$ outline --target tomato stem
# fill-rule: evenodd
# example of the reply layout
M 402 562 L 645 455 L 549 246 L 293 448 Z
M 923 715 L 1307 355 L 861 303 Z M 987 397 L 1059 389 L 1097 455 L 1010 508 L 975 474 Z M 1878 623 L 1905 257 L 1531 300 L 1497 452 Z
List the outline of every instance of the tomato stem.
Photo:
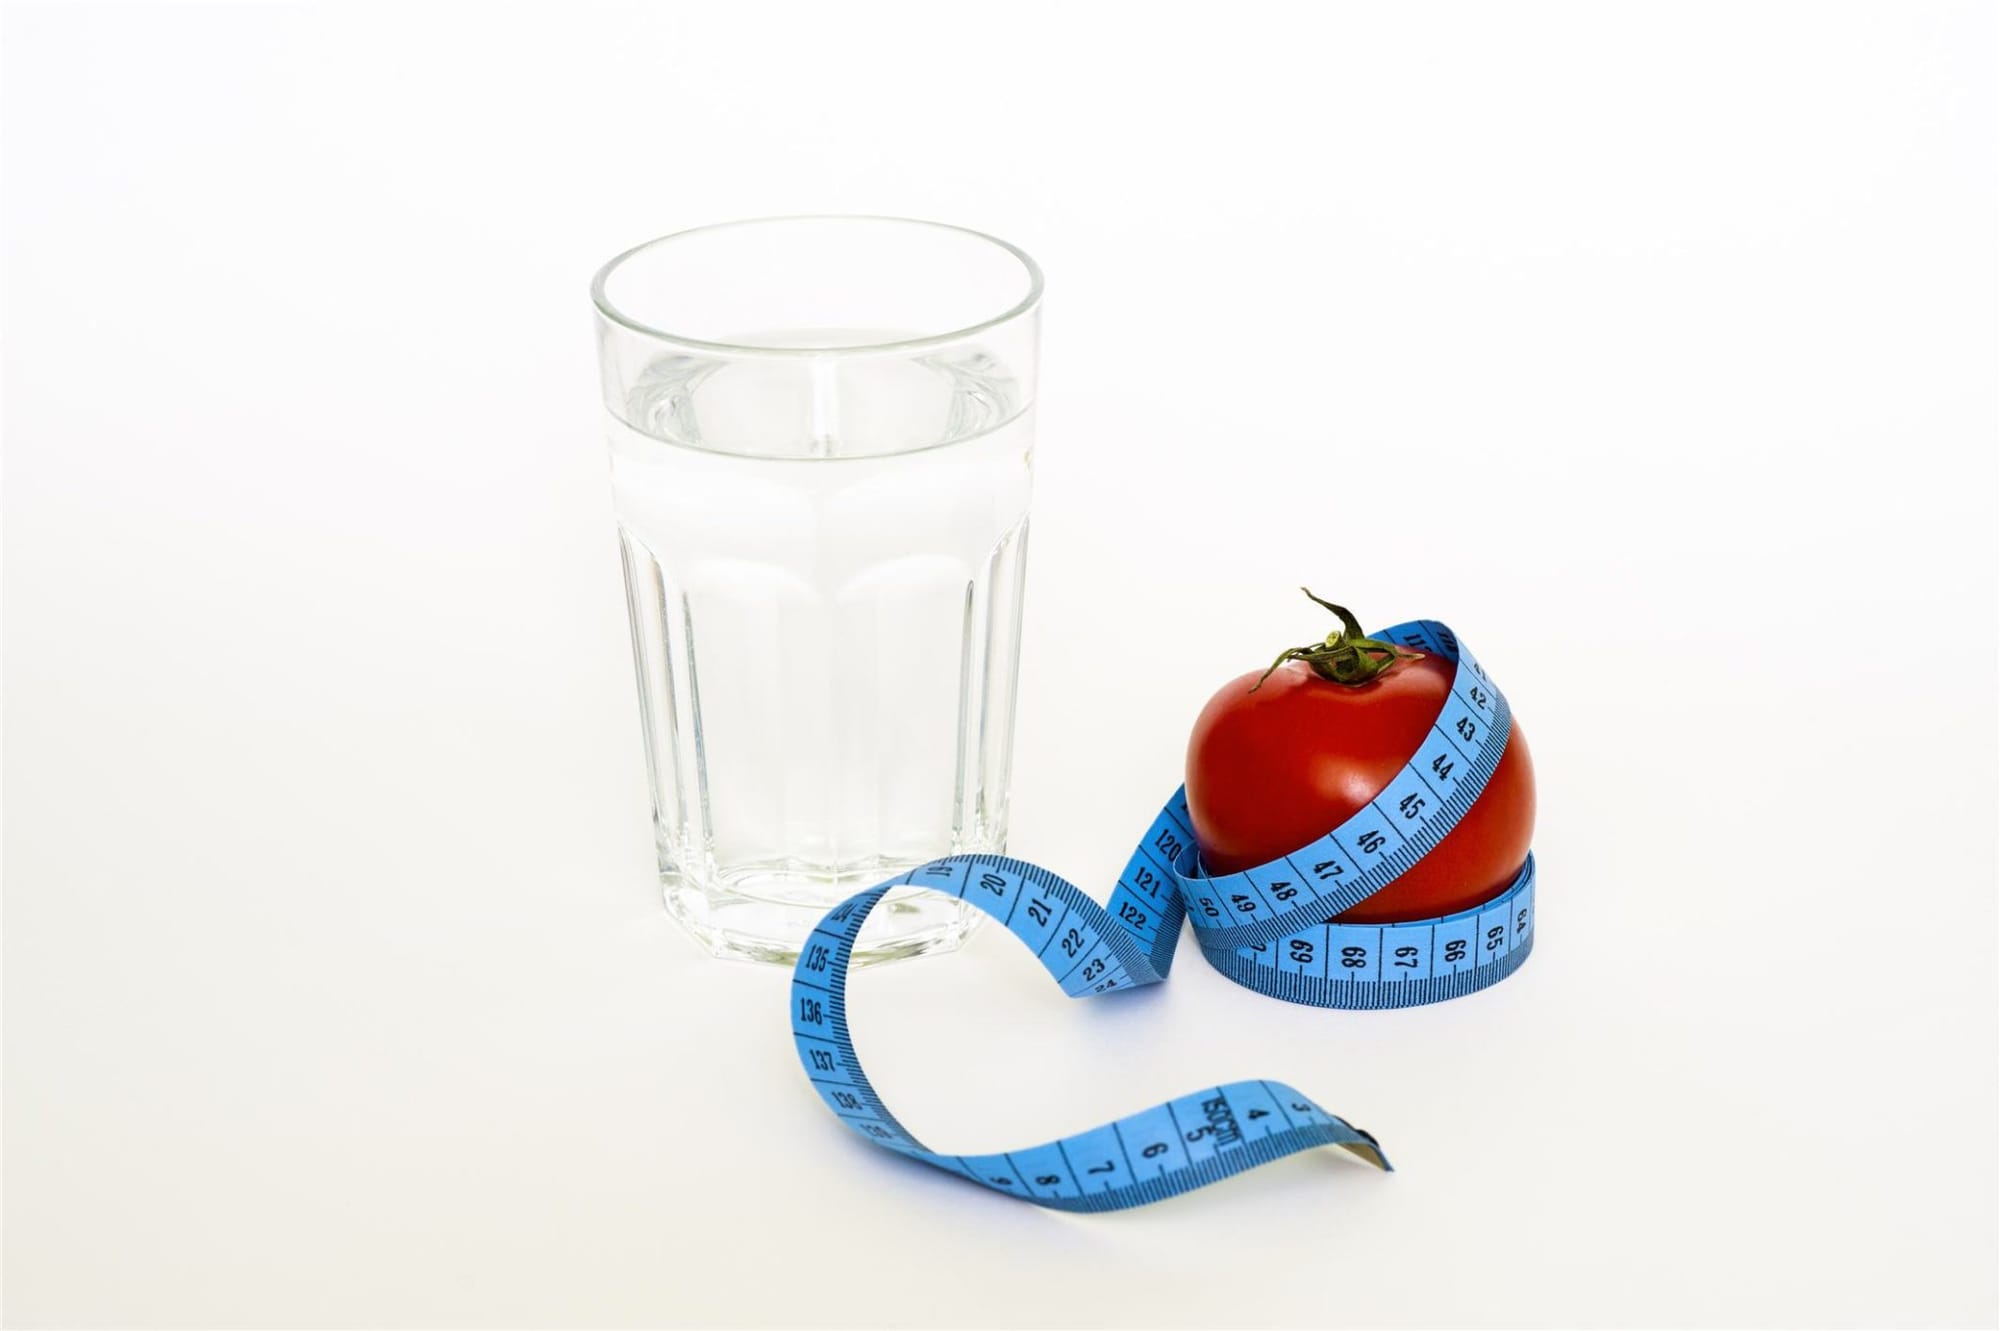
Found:
M 1301 590 L 1315 603 L 1333 613 L 1340 621 L 1340 627 L 1326 635 L 1322 642 L 1302 647 L 1288 648 L 1278 656 L 1249 691 L 1255 693 L 1281 665 L 1294 660 L 1303 661 L 1323 679 L 1349 687 L 1363 685 L 1392 668 L 1398 661 L 1420 659 L 1423 654 L 1410 651 L 1388 642 L 1367 637 L 1355 616 L 1344 607 L 1324 600 L 1302 586 Z

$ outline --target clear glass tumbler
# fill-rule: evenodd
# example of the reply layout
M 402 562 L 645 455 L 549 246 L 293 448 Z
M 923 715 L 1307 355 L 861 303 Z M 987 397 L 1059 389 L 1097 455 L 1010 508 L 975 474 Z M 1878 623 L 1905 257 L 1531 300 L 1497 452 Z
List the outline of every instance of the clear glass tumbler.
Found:
M 603 389 L 661 881 L 668 909 L 714 955 L 790 962 L 820 914 L 843 897 L 940 854 L 1004 849 L 1029 506 L 1041 274 L 1014 246 L 965 229 L 886 217 L 800 217 L 748 221 L 687 231 L 639 246 L 606 264 L 594 282 Z M 875 910 L 856 956 L 874 960 L 952 949 L 965 938 L 975 914 L 956 900 L 904 890 Z

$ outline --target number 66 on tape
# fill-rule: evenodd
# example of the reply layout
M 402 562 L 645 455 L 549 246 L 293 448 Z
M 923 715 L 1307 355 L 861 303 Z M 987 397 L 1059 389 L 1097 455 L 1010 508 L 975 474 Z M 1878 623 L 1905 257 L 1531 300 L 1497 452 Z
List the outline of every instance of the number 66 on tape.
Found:
M 1162 982 L 1170 971 L 1183 919 L 1192 921 L 1203 957 L 1232 980 L 1267 996 L 1315 1006 L 1355 1010 L 1407 1006 L 1457 997 L 1498 982 L 1522 965 L 1533 943 L 1535 868 L 1531 854 L 1516 880 L 1490 902 L 1452 916 L 1386 925 L 1342 925 L 1329 920 L 1384 887 L 1437 844 L 1478 797 L 1508 743 L 1510 713 L 1505 697 L 1448 627 L 1436 621 L 1413 621 L 1374 635 L 1440 655 L 1456 665 L 1451 694 L 1418 753 L 1373 802 L 1319 841 L 1269 865 L 1213 878 L 1201 872 L 1183 791 L 1162 809 L 1124 869 L 1107 910 L 1065 879 L 1032 864 L 998 855 L 968 854 L 937 859 L 847 899 L 822 918 L 802 950 L 791 985 L 791 1026 L 802 1064 L 816 1091 L 849 1128 L 881 1146 L 1035 1204 L 1070 1211 L 1114 1210 L 1161 1200 L 1304 1149 L 1336 1145 L 1385 1170 L 1391 1167 L 1375 1139 L 1279 1081 L 1244 1081 L 1206 1088 L 1086 1131 L 1027 1149 L 988 1155 L 946 1155 L 927 1148 L 884 1105 L 861 1068 L 848 1028 L 845 995 L 852 949 L 865 917 L 893 887 L 916 886 L 960 897 L 994 917 L 1034 953 L 1064 991 L 1075 998 Z M 1391 809 L 1422 809 L 1421 817 L 1389 817 Z

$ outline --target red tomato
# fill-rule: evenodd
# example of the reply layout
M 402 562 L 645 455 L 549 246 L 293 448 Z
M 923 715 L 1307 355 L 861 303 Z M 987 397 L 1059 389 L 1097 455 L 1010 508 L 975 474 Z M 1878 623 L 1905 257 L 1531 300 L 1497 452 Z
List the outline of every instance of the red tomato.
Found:
M 1387 644 L 1372 644 L 1373 660 L 1343 674 L 1380 672 L 1352 685 L 1321 676 L 1312 660 L 1333 654 L 1337 634 L 1323 647 L 1294 650 L 1258 686 L 1257 672 L 1242 675 L 1213 696 L 1194 725 L 1187 756 L 1186 794 L 1204 868 L 1210 873 L 1238 872 L 1279 858 L 1331 832 L 1380 793 L 1415 754 L 1448 697 L 1455 667 L 1437 655 L 1400 656 L 1381 666 Z M 1440 843 L 1391 884 L 1336 918 L 1343 922 L 1382 923 L 1444 915 L 1477 906 L 1505 889 L 1517 876 L 1529 852 L 1535 812 L 1533 765 L 1517 718 L 1500 761 L 1475 803 Z M 1366 643 L 1356 628 L 1348 643 Z

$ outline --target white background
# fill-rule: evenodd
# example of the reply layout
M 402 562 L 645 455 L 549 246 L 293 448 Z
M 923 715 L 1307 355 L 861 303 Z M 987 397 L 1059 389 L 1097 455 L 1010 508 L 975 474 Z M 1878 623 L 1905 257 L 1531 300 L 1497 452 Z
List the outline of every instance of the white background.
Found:
M 9 8 L 5 23 L 5 1314 L 15 1325 L 1992 1324 L 1996 1309 L 1995 19 L 1988 5 L 792 6 L 697 4 L 615 8 Z M 1326 1152 L 1125 1216 L 1049 1215 L 868 1150 L 827 1116 L 795 1070 L 781 972 L 708 962 L 657 907 L 585 291 L 599 261 L 643 237 L 710 220 L 791 211 L 877 211 L 957 221 L 1021 242 L 1048 271 L 1041 435 L 1012 850 L 1103 885 L 1178 775 L 1187 725 L 1215 686 L 1323 628 L 1302 581 L 1382 622 L 1424 614 L 1451 620 L 1507 685 L 1541 772 L 1541 941 L 1521 975 L 1483 996 L 1406 1013 L 1331 1014 L 1258 999 L 1187 958 L 1164 991 L 1086 1006 L 1067 1003 L 1007 937 L 856 981 L 858 1035 L 890 1102 L 945 1149 L 1006 1149 L 1231 1077 L 1281 1077 L 1379 1134 L 1401 1171 L 1385 1177 Z

